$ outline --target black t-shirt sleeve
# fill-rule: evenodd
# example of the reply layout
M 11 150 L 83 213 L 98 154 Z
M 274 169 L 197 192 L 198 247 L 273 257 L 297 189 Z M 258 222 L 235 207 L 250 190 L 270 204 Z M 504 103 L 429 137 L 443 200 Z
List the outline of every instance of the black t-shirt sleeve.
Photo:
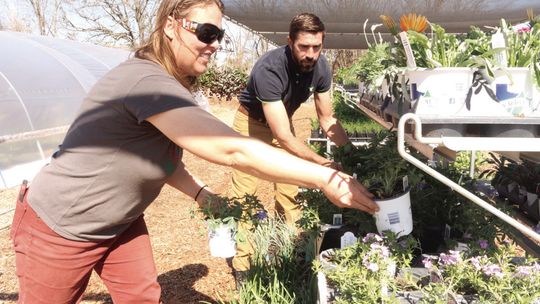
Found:
M 176 81 L 175 79 L 163 76 L 155 76 L 143 77 L 124 99 L 124 105 L 127 111 L 136 118 L 139 124 L 149 117 L 172 109 L 186 107 L 197 106 L 197 105 L 190 92 Z
M 320 77 L 315 91 L 318 93 L 322 93 L 327 91 L 330 90 L 332 81 L 332 74 L 329 63 L 325 57 L 321 55 L 318 64 L 319 73 Z
M 251 79 L 255 95 L 258 100 L 264 102 L 273 102 L 280 101 L 282 98 L 281 94 L 284 90 L 285 82 L 280 73 L 271 67 L 266 65 L 262 65 L 254 68 L 251 75 Z

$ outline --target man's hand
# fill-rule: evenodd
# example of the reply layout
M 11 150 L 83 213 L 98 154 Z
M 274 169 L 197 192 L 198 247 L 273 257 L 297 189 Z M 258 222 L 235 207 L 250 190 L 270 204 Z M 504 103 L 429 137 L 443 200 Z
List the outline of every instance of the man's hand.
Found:
M 379 208 L 372 199 L 373 195 L 362 185 L 354 178 L 344 173 L 336 171 L 327 184 L 322 190 L 326 196 L 332 203 L 341 208 L 352 208 L 362 210 L 371 214 L 378 212 Z

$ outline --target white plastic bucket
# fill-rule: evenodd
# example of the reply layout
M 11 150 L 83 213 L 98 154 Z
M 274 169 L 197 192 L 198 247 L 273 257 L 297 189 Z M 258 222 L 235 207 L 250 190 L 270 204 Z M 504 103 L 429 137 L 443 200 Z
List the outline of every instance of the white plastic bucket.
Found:
M 415 104 L 415 114 L 422 116 L 441 116 L 446 117 L 451 116 L 462 115 L 466 110 L 465 100 L 468 92 L 472 85 L 474 70 L 469 68 L 452 67 L 454 68 L 443 68 L 425 69 L 421 68 L 406 70 L 406 76 L 409 80 L 409 90 L 411 99 Z
M 212 256 L 217 257 L 221 257 L 225 258 L 232 257 L 236 255 L 236 243 L 232 227 L 225 225 L 221 225 L 209 230 L 209 242 L 210 252 Z
M 525 67 L 523 68 L 508 68 L 496 70 L 494 72 L 494 78 L 490 86 L 497 98 L 500 104 L 504 107 L 506 111 L 510 113 L 514 116 L 532 116 L 536 117 L 540 116 L 540 92 L 533 81 L 530 69 Z
M 379 206 L 380 210 L 373 215 L 376 221 L 376 227 L 379 233 L 389 230 L 395 233 L 399 236 L 407 235 L 412 232 L 413 228 L 412 215 L 410 199 L 410 190 L 400 196 L 388 199 L 379 200 L 375 200 L 375 203 Z

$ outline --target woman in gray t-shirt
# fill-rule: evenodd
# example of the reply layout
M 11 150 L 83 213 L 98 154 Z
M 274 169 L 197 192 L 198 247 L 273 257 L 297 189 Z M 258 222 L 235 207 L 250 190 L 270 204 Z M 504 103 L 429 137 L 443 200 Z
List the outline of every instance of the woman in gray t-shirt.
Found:
M 96 84 L 85 99 L 59 150 L 54 155 L 50 164 L 39 173 L 28 190 L 22 185 L 11 233 L 16 254 L 17 274 L 20 286 L 19 299 L 20 303 L 73 303 L 81 298 L 94 268 L 107 287 L 115 303 L 159 303 L 160 289 L 143 212 L 157 196 L 165 183 L 192 197 L 201 205 L 213 191 L 188 172 L 181 161 L 183 148 L 210 162 L 232 167 L 267 180 L 321 189 L 334 204 L 373 213 L 377 208 L 366 189 L 348 175 L 300 159 L 274 149 L 263 143 L 238 134 L 213 116 L 197 106 L 190 90 L 194 80 L 205 71 L 211 56 L 215 53 L 224 34 L 222 27 L 223 6 L 220 0 L 163 0 L 157 13 L 155 29 L 148 42 L 137 50 L 134 57 L 113 69 Z

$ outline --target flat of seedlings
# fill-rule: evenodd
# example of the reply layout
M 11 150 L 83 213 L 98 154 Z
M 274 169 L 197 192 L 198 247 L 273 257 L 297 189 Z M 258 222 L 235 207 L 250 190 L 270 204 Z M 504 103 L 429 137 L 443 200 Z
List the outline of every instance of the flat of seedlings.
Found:
M 220 297 L 225 300 L 230 298 L 235 285 L 231 270 L 224 259 L 211 257 L 209 253 L 207 231 L 204 222 L 199 218 L 191 217 L 194 204 L 192 199 L 166 185 L 157 199 L 145 212 L 145 216 L 152 242 L 155 262 L 159 275 L 158 280 L 162 288 L 163 303 L 197 303 L 201 301 L 216 302 Z M 16 303 L 18 296 L 18 285 L 15 273 L 14 255 L 9 237 L 9 227 L 13 214 L 10 210 L 14 207 L 15 199 L 18 189 L 0 190 L 0 303 Z M 191 173 L 200 178 L 216 191 L 230 196 L 230 187 L 231 169 L 210 163 L 185 152 L 183 159 Z M 293 118 L 293 122 L 298 137 L 304 140 L 308 137 L 310 130 L 310 118 L 316 117 L 314 107 L 312 103 L 302 105 Z M 93 273 L 82 303 L 112 303 L 107 291 L 97 275 Z M 216 117 L 231 125 L 238 105 L 237 100 L 229 101 L 210 99 L 210 108 Z M 272 184 L 263 182 L 258 196 L 269 210 L 273 210 L 272 195 Z

